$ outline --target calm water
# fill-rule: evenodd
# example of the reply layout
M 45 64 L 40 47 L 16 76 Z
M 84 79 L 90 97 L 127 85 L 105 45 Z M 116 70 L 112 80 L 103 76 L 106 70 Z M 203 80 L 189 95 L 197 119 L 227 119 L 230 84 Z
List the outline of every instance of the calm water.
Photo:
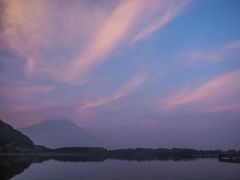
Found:
M 77 162 L 50 160 L 29 159 L 25 157 L 22 158 L 14 157 L 10 159 L 1 157 L 0 179 L 9 178 L 18 180 L 39 179 L 70 179 L 93 180 L 129 180 L 141 180 L 145 179 L 149 180 L 160 179 L 196 179 L 211 180 L 215 179 L 222 180 L 240 180 L 240 163 L 229 163 L 219 162 L 217 158 L 213 159 L 206 158 L 191 160 L 178 160 L 180 161 L 166 160 L 160 161 L 158 160 L 137 162 L 139 161 L 115 160 L 109 159 L 104 161 L 94 162 Z

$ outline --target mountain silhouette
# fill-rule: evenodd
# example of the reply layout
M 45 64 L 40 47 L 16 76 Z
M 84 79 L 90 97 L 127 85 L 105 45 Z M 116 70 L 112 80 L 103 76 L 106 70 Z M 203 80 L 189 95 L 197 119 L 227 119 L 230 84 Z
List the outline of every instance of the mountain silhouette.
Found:
M 23 128 L 19 129 L 20 131 L 29 137 L 33 140 L 35 144 L 42 145 L 52 148 L 64 147 L 85 146 L 96 146 L 100 145 L 101 141 L 100 139 L 81 128 L 69 120 L 62 119 L 58 120 L 52 120 L 44 121 L 38 124 Z

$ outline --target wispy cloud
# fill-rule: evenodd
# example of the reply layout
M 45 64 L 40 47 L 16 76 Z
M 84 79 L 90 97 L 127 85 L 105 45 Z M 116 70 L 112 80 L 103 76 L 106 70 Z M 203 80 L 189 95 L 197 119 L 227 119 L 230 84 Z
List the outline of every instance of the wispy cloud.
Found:
M 34 73 L 35 65 L 35 60 L 31 58 L 29 58 L 29 60 L 28 58 L 25 66 L 26 70 L 26 71 L 28 75 L 29 76 L 30 76 Z
M 4 98 L 8 98 L 7 99 L 15 102 L 26 101 L 31 101 L 34 99 L 38 99 L 40 95 L 45 95 L 53 91 L 54 90 L 54 86 L 46 86 L 28 85 L 16 85 L 12 87 L 10 86 L 5 87 L 1 87 L 0 90 L 1 95 L 4 95 Z
M 238 40 L 234 41 L 228 42 L 220 46 L 216 47 L 215 48 L 215 49 L 208 51 L 195 51 L 188 53 L 189 58 L 190 56 L 191 62 L 197 61 L 195 60 L 207 61 L 217 62 L 230 59 L 228 57 L 237 52 L 239 52 L 240 46 L 240 40 Z
M 230 104 L 218 105 L 210 107 L 206 110 L 203 112 L 214 112 L 229 111 L 235 111 L 239 113 L 240 111 L 240 103 L 232 103 Z
M 90 70 L 92 67 L 96 66 L 99 62 L 103 61 L 110 52 L 122 41 L 126 34 L 129 29 L 133 23 L 140 10 L 143 6 L 142 1 L 123 1 L 112 13 L 103 25 L 99 27 L 99 31 L 93 39 L 91 43 L 87 46 L 81 55 L 78 59 L 74 61 L 71 67 L 71 75 L 70 79 L 75 79 L 79 74 L 83 74 Z
M 20 88 L 20 91 L 27 93 L 46 93 L 50 92 L 54 90 L 54 86 L 27 86 L 29 87 L 24 87 Z
M 147 80 L 147 76 L 144 72 L 143 74 L 140 74 L 134 77 L 128 82 L 120 89 L 115 93 L 112 95 L 107 97 L 101 98 L 95 101 L 85 103 L 85 104 L 80 107 L 80 111 L 82 109 L 94 107 L 100 106 L 117 100 L 121 98 L 126 96 L 134 91 L 142 85 Z
M 32 103 L 18 104 L 11 105 L 10 108 L 14 110 L 16 112 L 29 112 L 38 110 L 46 108 L 49 108 L 53 106 L 54 104 L 51 102 L 40 102 L 36 103 Z
M 184 0 L 179 2 L 175 1 L 161 1 L 161 9 L 159 9 L 163 12 L 159 16 L 158 18 L 145 28 L 136 35 L 131 42 L 131 44 L 133 44 L 140 40 L 147 38 L 148 36 L 158 30 L 164 26 L 169 22 L 181 12 L 183 11 L 185 6 L 191 1 L 189 0 Z
M 188 1 L 186 0 L 179 2 L 175 0 L 153 0 L 149 1 L 145 0 L 125 0 L 115 1 L 111 3 L 104 1 L 100 3 L 96 3 L 88 1 L 70 1 L 65 4 L 61 1 L 49 1 L 45 0 L 39 1 L 33 1 L 23 0 L 19 1 L 11 0 L 4 0 L 4 15 L 2 19 L 2 24 L 3 28 L 2 37 L 11 49 L 18 53 L 25 64 L 25 71 L 28 76 L 40 75 L 48 78 L 50 77 L 56 80 L 69 83 L 84 82 L 87 78 L 88 73 L 101 63 L 107 60 L 108 58 L 115 49 L 132 42 L 136 42 L 141 39 L 145 38 L 155 31 L 163 26 L 183 10 Z M 159 18 L 155 19 L 156 15 Z
M 239 49 L 240 47 L 240 40 L 235 40 L 237 41 L 232 41 L 227 43 L 223 45 L 222 49 Z
M 215 61 L 221 61 L 223 58 L 223 52 L 216 52 L 212 53 L 208 52 L 196 51 L 194 52 L 192 52 L 189 54 L 192 60 L 193 58 L 194 62 L 196 60 L 202 60 L 213 61 L 217 62 Z
M 239 70 L 214 79 L 210 81 L 203 84 L 196 88 L 191 88 L 190 86 L 186 86 L 173 94 L 171 97 L 165 99 L 161 99 L 157 102 L 167 109 L 169 109 L 177 107 L 186 104 L 190 103 L 194 103 L 198 104 L 200 102 L 208 102 L 208 104 L 216 103 L 220 101 L 235 95 L 239 95 L 240 89 L 240 85 L 238 82 L 240 78 L 240 72 Z
M 15 51 L 19 54 L 21 60 L 25 60 L 25 70 L 27 75 L 32 76 L 33 74 L 40 73 L 54 78 L 61 81 L 65 79 L 65 76 L 71 72 L 71 68 L 68 68 L 75 57 L 78 56 L 81 47 L 85 46 L 91 37 L 99 30 L 102 23 L 108 16 L 108 10 L 105 11 L 97 6 L 91 6 L 89 3 L 81 1 L 73 1 L 63 4 L 59 1 L 48 1 L 44 0 L 40 1 L 32 1 L 30 2 L 26 0 L 19 1 L 11 0 L 3 2 L 5 6 L 4 11 L 5 16 L 3 16 L 2 21 L 3 31 L 1 35 L 6 41 L 11 49 Z
M 154 126 L 159 125 L 159 121 L 155 119 L 151 118 L 146 118 L 140 121 L 140 125 L 144 127 L 145 128 L 150 126 Z

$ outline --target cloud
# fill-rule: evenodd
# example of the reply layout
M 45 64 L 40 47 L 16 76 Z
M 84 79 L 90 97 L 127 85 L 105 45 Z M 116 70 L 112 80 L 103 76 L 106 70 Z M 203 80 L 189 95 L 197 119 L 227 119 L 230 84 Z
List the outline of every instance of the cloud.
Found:
M 54 90 L 54 86 L 46 86 L 30 85 L 22 85 L 22 86 L 15 88 L 11 88 L 9 87 L 5 88 L 1 88 L 3 91 L 8 92 L 12 92 L 17 94 L 28 93 L 30 94 L 35 93 L 47 93 L 53 90 Z
M 146 82 L 147 78 L 146 74 L 144 73 L 142 74 L 140 74 L 134 77 L 119 90 L 114 94 L 114 95 L 98 99 L 98 100 L 86 103 L 80 107 L 80 111 L 82 109 L 94 107 L 100 106 L 117 100 L 121 98 L 126 96 L 134 91 L 138 88 L 145 82 Z
M 39 96 L 46 95 L 51 92 L 55 89 L 54 86 L 44 86 L 32 85 L 16 84 L 18 85 L 10 86 L 3 86 L 0 88 L 0 92 L 4 99 L 7 98 L 11 103 L 11 101 L 18 102 L 23 101 L 23 102 L 36 100 L 37 98 L 38 100 Z
M 78 59 L 74 61 L 71 67 L 71 75 L 70 79 L 74 79 L 80 74 L 86 73 L 88 71 L 106 58 L 109 53 L 123 40 L 128 30 L 129 30 L 140 10 L 143 6 L 142 1 L 138 1 L 132 0 L 134 1 L 123 1 L 112 13 L 103 25 L 99 27 L 99 31 L 83 52 L 84 52 Z
M 19 61 L 25 62 L 25 74 L 31 78 L 39 75 L 46 78 L 51 78 L 58 81 L 68 83 L 78 83 L 85 82 L 89 73 L 96 67 L 108 59 L 113 51 L 121 46 L 126 46 L 133 38 L 135 42 L 146 37 L 164 25 L 184 9 L 183 8 L 188 1 L 179 2 L 175 0 L 168 1 L 166 0 L 153 0 L 149 1 L 145 0 L 123 0 L 110 2 L 106 1 L 93 2 L 91 1 L 69 1 L 66 3 L 63 1 L 50 1 L 46 0 L 36 1 L 20 0 L 22 1 L 8 0 L 2 0 L 3 4 L 4 16 L 1 16 L 1 23 L 3 30 L 1 33 L 1 37 L 7 45 L 5 45 L 19 54 Z M 155 22 L 151 20 L 158 16 Z M 136 35 L 137 31 L 140 34 Z
M 239 113 L 240 111 L 240 103 L 233 103 L 229 104 L 219 105 L 213 106 L 204 111 L 205 112 L 213 112 L 228 111 L 235 111 Z
M 157 102 L 167 109 L 170 109 L 178 107 L 186 104 L 195 103 L 195 105 L 202 102 L 207 102 L 208 105 L 215 103 L 217 103 L 228 98 L 233 97 L 237 95 L 239 96 L 240 89 L 240 85 L 238 82 L 240 78 L 240 71 L 238 70 L 216 78 L 208 82 L 207 82 L 196 88 L 191 88 L 190 86 L 186 86 L 176 92 L 168 98 L 164 99 L 161 99 Z
M 145 128 L 151 126 L 149 127 L 154 126 L 155 126 L 159 125 L 159 121 L 155 119 L 147 118 L 144 119 L 140 121 L 140 125 L 144 127 Z
M 86 45 L 88 40 L 100 29 L 100 25 L 106 18 L 109 12 L 103 10 L 98 6 L 92 6 L 88 3 L 83 1 L 71 1 L 67 4 L 64 4 L 59 1 L 49 1 L 45 0 L 39 1 L 32 1 L 24 0 L 20 1 L 8 0 L 2 2 L 5 4 L 4 9 L 4 15 L 1 23 L 4 28 L 1 34 L 1 36 L 12 50 L 18 53 L 20 57 L 19 61 L 25 60 L 25 70 L 27 75 L 31 76 L 39 73 L 56 79 L 60 81 L 64 80 L 64 77 L 71 72 L 71 68 L 68 68 L 73 60 L 79 53 L 82 47 Z
M 240 46 L 240 40 L 236 40 L 234 41 L 228 42 L 218 47 L 215 47 L 214 50 L 206 51 L 195 51 L 188 53 L 188 55 L 186 56 L 190 57 L 191 61 L 192 62 L 196 61 L 196 60 L 207 61 L 217 62 L 225 60 L 227 60 L 233 55 L 239 52 Z
M 146 38 L 151 34 L 158 30 L 164 26 L 169 22 L 177 15 L 184 10 L 184 7 L 191 1 L 187 0 L 184 0 L 180 2 L 174 1 L 162 1 L 161 8 L 162 13 L 161 14 L 157 19 L 145 28 L 136 35 L 131 42 L 131 44 L 135 44 L 138 41 Z
M 30 76 L 34 73 L 35 65 L 35 60 L 31 58 L 27 59 L 27 62 L 25 66 L 27 74 Z
M 232 41 L 227 43 L 223 45 L 222 49 L 239 49 L 240 47 L 240 40 L 234 40 L 236 41 Z
M 24 87 L 20 88 L 20 91 L 27 93 L 46 93 L 50 92 L 54 90 L 54 86 L 26 86 L 28 87 Z
M 16 112 L 31 112 L 42 109 L 47 108 L 45 109 L 49 108 L 48 109 L 54 106 L 55 105 L 51 102 L 47 102 L 46 100 L 46 102 L 30 103 L 17 104 L 19 105 L 15 104 L 10 106 L 9 108 L 13 109 L 15 113 Z
M 195 51 L 196 52 L 192 52 L 188 55 L 192 58 L 190 59 L 197 60 L 201 60 L 216 61 L 221 61 L 223 58 L 223 54 L 222 56 L 223 52 L 221 51 L 222 52 L 217 52 L 211 53 L 207 52 Z

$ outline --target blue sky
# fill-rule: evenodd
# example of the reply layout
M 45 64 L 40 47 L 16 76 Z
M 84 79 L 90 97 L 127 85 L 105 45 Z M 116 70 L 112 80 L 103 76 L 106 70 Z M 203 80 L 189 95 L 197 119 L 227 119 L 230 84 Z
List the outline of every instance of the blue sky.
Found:
M 239 148 L 240 108 L 240 11 L 240 2 L 236 0 L 125 0 L 109 1 L 105 0 L 95 1 L 56 1 L 0 0 L 0 85 L 0 118 L 17 128 L 28 126 L 50 119 L 66 118 L 95 134 L 119 142 L 119 146 L 134 147 L 140 146 L 153 147 L 168 147 L 181 146 L 193 148 Z

